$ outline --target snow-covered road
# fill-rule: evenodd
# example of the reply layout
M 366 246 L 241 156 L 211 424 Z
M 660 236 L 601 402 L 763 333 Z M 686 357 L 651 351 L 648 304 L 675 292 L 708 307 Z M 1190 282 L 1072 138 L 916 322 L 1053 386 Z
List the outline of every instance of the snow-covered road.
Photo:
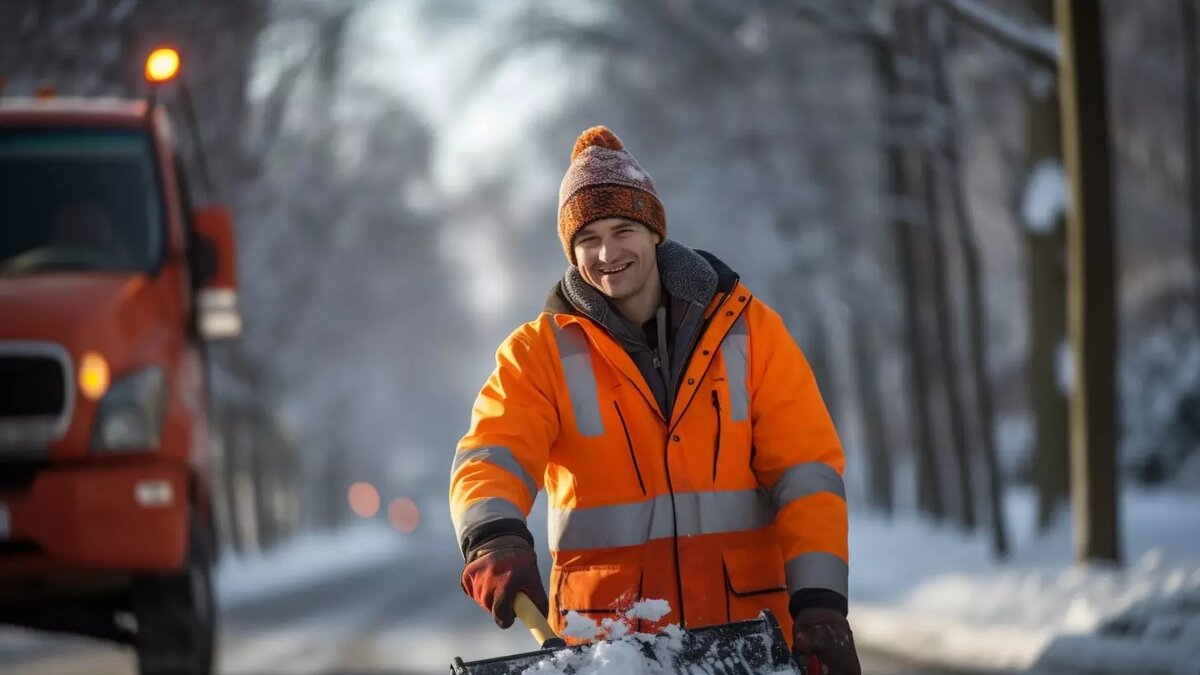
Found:
M 220 671 L 224 675 L 320 674 L 325 675 L 373 674 L 382 675 L 445 674 L 454 655 L 469 660 L 528 651 L 534 646 L 529 635 L 518 629 L 501 631 L 457 589 L 460 560 L 455 551 L 432 540 L 380 544 L 380 534 L 359 533 L 346 539 L 304 542 L 281 559 L 222 567 L 220 580 L 223 584 Z M 0 630 L 0 672 L 13 675 L 132 675 L 136 670 L 130 653 L 100 642 L 65 638 L 49 638 L 13 630 Z M 925 672 L 865 656 L 864 673 L 915 675 Z M 337 566 L 324 561 L 341 559 Z

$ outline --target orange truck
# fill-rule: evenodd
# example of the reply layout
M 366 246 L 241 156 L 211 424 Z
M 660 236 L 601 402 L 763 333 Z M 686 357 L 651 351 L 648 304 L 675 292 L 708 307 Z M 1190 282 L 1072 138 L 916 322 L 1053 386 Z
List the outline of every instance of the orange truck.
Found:
M 237 336 L 242 324 L 236 301 L 233 225 L 228 207 L 193 207 L 170 119 L 156 95 L 173 80 L 180 61 L 172 50 L 158 50 L 148 60 L 149 95 L 143 100 L 0 97 L 0 623 L 107 638 L 134 647 L 142 675 L 205 675 L 212 670 L 215 627 L 211 570 L 215 555 L 207 448 L 210 434 L 206 341 Z

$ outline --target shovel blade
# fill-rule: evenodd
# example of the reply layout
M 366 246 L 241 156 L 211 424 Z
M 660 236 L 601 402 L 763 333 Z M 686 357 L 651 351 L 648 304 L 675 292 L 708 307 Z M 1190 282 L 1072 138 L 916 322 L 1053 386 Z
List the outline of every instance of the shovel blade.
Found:
M 659 634 L 652 640 L 638 641 L 645 659 L 658 665 L 653 672 L 672 673 L 702 672 L 717 675 L 749 675 L 797 673 L 803 675 L 807 672 L 793 660 L 778 622 L 768 610 L 763 610 L 757 619 L 686 630 L 674 640 L 666 634 Z M 465 663 L 457 657 L 451 668 L 451 675 L 518 675 L 544 661 L 567 663 L 561 649 L 545 649 L 532 652 Z M 566 648 L 573 655 L 580 655 L 592 648 L 594 643 Z M 562 667 L 565 673 L 573 673 L 572 666 Z

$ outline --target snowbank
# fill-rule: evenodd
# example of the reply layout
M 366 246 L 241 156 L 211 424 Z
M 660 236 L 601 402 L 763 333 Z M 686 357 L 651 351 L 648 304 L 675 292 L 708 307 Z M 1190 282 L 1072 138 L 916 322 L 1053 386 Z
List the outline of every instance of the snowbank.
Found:
M 364 521 L 333 532 L 305 534 L 262 555 L 239 557 L 229 556 L 221 560 L 215 572 L 214 582 L 219 604 L 230 606 L 256 600 L 317 583 L 321 580 L 353 573 L 401 556 L 408 550 L 404 536 L 380 521 Z
M 1181 673 L 1200 675 L 1200 496 L 1189 494 L 1126 494 L 1123 503 L 1123 532 L 1129 563 L 1125 568 L 1077 567 L 1071 564 L 1071 538 L 1066 522 L 1041 539 L 1019 526 L 1031 522 L 1031 493 L 1016 493 L 1009 504 L 1017 547 L 1012 563 L 1002 566 L 989 561 L 984 538 L 963 539 L 959 534 L 906 520 L 892 525 L 866 519 L 854 522 L 851 556 L 858 561 L 853 570 L 851 619 L 860 646 L 931 664 L 965 668 L 1026 669 L 1050 673 Z M 887 566 L 865 562 L 887 560 Z

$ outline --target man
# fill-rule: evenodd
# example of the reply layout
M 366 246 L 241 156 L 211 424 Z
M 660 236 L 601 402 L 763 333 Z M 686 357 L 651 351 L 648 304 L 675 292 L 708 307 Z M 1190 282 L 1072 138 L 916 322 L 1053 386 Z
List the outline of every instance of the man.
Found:
M 475 401 L 470 429 L 458 446 L 451 472 L 450 509 L 465 558 L 462 587 L 505 629 L 514 621 L 512 602 L 518 591 L 530 596 L 560 633 L 569 610 L 597 619 L 617 617 L 639 599 L 666 598 L 672 611 L 658 622 L 640 620 L 637 629 L 649 633 L 671 622 L 690 628 L 754 618 L 768 607 L 790 634 L 798 660 L 815 653 L 829 673 L 860 673 L 847 613 L 847 523 L 841 447 L 811 371 L 780 317 L 752 294 L 720 259 L 667 240 L 665 214 L 651 179 L 611 130 L 595 126 L 578 137 L 559 195 L 558 232 L 570 265 L 538 318 L 520 327 L 499 347 L 496 368 Z M 552 596 L 548 600 L 525 521 L 538 490 L 548 493 Z

